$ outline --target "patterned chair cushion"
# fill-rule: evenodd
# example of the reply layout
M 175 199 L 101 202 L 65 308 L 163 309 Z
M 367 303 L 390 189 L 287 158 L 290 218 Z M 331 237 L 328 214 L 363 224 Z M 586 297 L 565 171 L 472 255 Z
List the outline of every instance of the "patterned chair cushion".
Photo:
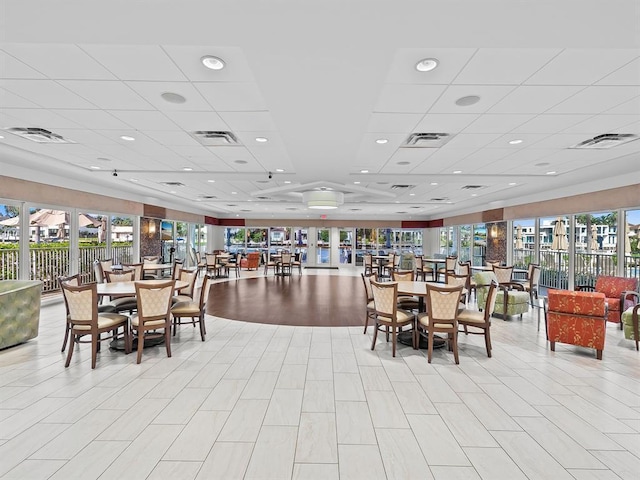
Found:
M 637 291 L 639 281 L 635 278 L 630 278 L 610 276 L 599 276 L 596 281 L 595 290 L 597 292 L 603 293 L 607 299 L 608 311 L 607 320 L 616 323 L 620 323 L 620 299 L 623 292 L 628 291 Z M 626 300 L 622 312 L 633 305 L 633 300 Z
M 498 281 L 493 271 L 481 271 L 473 274 L 473 279 L 476 284 L 476 289 L 477 305 L 485 305 L 489 287 L 492 281 Z
M 507 296 L 507 310 L 506 315 L 511 316 L 516 315 L 520 315 L 527 312 L 529 308 L 529 304 L 530 296 L 527 292 L 515 290 L 509 290 Z M 504 315 L 504 291 L 499 291 L 497 294 L 494 313 L 501 315 Z
M 633 307 L 629 307 L 628 309 L 623 312 L 621 317 L 623 325 L 624 335 L 626 339 L 631 340 L 635 340 L 633 326 Z

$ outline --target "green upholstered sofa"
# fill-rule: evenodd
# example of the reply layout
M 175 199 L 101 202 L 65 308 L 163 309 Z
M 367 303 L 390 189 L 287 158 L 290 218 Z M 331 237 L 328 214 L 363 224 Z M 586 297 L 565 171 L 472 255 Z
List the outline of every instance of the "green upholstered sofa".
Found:
M 42 281 L 35 281 L 6 280 L 0 282 L 0 350 L 9 347 L 25 342 L 30 339 L 35 338 L 38 334 L 40 313 Z

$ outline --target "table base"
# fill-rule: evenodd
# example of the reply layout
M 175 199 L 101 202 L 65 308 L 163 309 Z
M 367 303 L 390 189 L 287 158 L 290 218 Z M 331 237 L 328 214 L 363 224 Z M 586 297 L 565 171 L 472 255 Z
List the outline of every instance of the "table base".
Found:
M 153 338 L 146 338 L 144 342 L 144 348 L 154 347 L 155 346 L 164 344 L 164 338 L 158 337 Z M 124 339 L 117 339 L 110 342 L 110 348 L 120 351 L 125 351 L 125 344 Z M 133 339 L 132 346 L 132 351 L 137 351 L 137 345 L 138 339 L 137 337 Z
M 397 336 L 398 342 L 409 346 L 413 346 L 413 332 L 409 331 L 404 332 L 400 332 Z M 434 336 L 434 342 L 433 349 L 445 347 L 446 340 L 438 336 Z M 419 336 L 419 349 L 428 349 L 428 342 L 426 338 Z M 382 333 L 381 331 L 379 335 Z

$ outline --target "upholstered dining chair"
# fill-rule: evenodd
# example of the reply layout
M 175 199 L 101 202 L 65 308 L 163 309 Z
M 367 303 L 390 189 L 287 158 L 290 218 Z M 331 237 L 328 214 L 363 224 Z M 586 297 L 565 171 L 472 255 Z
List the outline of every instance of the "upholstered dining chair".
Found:
M 175 280 L 178 280 L 180 275 L 180 271 L 183 267 L 184 263 L 184 259 L 174 259 L 173 262 L 172 269 L 171 278 Z
M 134 273 L 134 281 L 138 281 L 143 279 L 144 274 L 143 269 L 143 263 L 123 263 L 122 265 L 124 270 L 132 270 Z
M 466 309 L 470 287 L 470 275 L 465 274 L 447 273 L 445 279 L 445 284 L 450 285 L 461 285 L 466 291 L 461 294 L 461 306 Z
M 468 294 L 468 302 L 471 298 L 471 294 L 476 292 L 476 283 L 472 275 L 471 266 L 471 260 L 461 261 L 458 264 L 458 270 L 459 274 L 464 275 L 469 275 Z
M 445 267 L 440 268 L 437 270 L 436 281 L 440 281 L 440 276 L 442 276 L 442 280 L 446 283 L 446 275 L 449 273 L 456 273 L 457 257 L 458 256 L 450 255 L 445 258 Z
M 195 289 L 195 285 L 198 277 L 198 273 L 197 269 L 189 270 L 191 269 L 181 269 L 178 276 L 175 280 L 183 281 L 188 283 L 188 286 L 181 289 L 177 292 L 177 295 L 174 295 L 172 299 L 172 303 L 175 303 L 187 301 L 192 301 L 194 296 Z
M 299 253 L 295 253 L 293 257 L 292 264 L 292 268 L 297 268 L 298 270 L 299 275 L 302 275 L 302 267 L 301 254 Z
M 176 302 L 171 308 L 171 314 L 173 318 L 173 336 L 176 335 L 177 326 L 187 323 L 183 319 L 190 319 L 189 323 L 192 323 L 194 327 L 196 322 L 199 324 L 201 340 L 205 341 L 206 330 L 205 323 L 205 317 L 206 303 L 208 296 L 209 277 L 205 275 L 197 298 Z M 193 274 L 197 278 L 197 269 Z
M 291 275 L 292 267 L 292 254 L 284 251 L 281 255 L 281 259 L 278 263 L 278 270 L 281 275 Z
M 428 363 L 431 363 L 432 357 L 434 337 L 434 333 L 446 333 L 449 350 L 453 352 L 455 363 L 459 364 L 457 340 L 458 328 L 457 318 L 462 290 L 462 285 L 455 286 L 426 284 L 427 293 L 426 297 L 427 311 L 423 313 L 418 314 L 417 323 L 417 334 L 427 338 L 428 344 Z
M 264 266 L 264 275 L 267 275 L 270 268 L 273 269 L 274 273 L 278 272 L 279 265 L 276 261 L 269 257 L 269 255 L 263 252 L 262 257 L 262 258 Z
M 366 253 L 363 255 L 364 275 L 370 275 L 374 273 L 373 258 L 372 254 Z
M 217 255 L 213 253 L 205 253 L 206 271 L 208 275 L 215 277 L 219 276 L 221 265 L 217 263 Z
M 162 277 L 161 273 L 163 272 L 156 270 L 150 270 L 148 271 L 143 271 L 143 279 L 154 279 L 156 280 Z M 142 256 L 142 264 L 159 264 L 161 257 L 159 256 L 153 255 L 151 256 Z
M 90 336 L 90 342 L 92 346 L 91 361 L 91 369 L 96 367 L 97 354 L 101 341 L 119 337 L 121 334 L 124 338 L 125 352 L 130 353 L 131 343 L 128 324 L 129 317 L 115 313 L 98 313 L 97 283 L 91 283 L 76 287 L 62 281 L 61 287 L 69 312 L 68 321 L 70 325 L 69 334 L 70 344 L 65 366 L 69 366 L 71 361 L 75 344 L 88 343 L 83 337 Z M 111 335 L 105 337 L 101 336 L 110 331 Z M 117 333 L 122 326 L 122 333 Z
M 375 327 L 371 349 L 374 350 L 377 339 L 378 331 L 384 327 L 388 342 L 389 336 L 389 329 L 391 329 L 392 345 L 392 356 L 395 357 L 397 341 L 397 335 L 400 328 L 406 325 L 413 326 L 412 343 L 415 349 L 417 344 L 416 338 L 415 321 L 415 316 L 412 312 L 397 308 L 398 286 L 397 282 L 378 282 L 371 279 L 371 284 L 374 301 L 375 313 Z
M 65 334 L 62 347 L 61 352 L 65 351 L 68 340 L 70 329 L 71 331 L 71 325 L 69 307 L 66 296 L 63 295 L 64 300 L 65 304 L 66 314 L 65 330 Z M 58 284 L 62 287 L 63 283 L 72 286 L 76 286 L 76 287 L 80 285 L 80 274 L 68 276 L 58 276 Z
M 130 336 L 137 336 L 137 364 L 141 362 L 145 339 L 163 337 L 168 357 L 171 357 L 170 337 L 171 325 L 171 302 L 176 280 L 171 280 L 151 284 L 140 282 L 135 283 L 137 303 L 137 315 L 133 316 L 130 323 L 131 331 Z
M 493 265 L 492 268 L 497 280 L 499 284 L 510 283 L 512 280 L 513 266 L 507 266 Z
M 458 313 L 457 321 L 459 325 L 463 327 L 465 335 L 471 334 L 484 335 L 486 348 L 488 357 L 492 357 L 491 353 L 492 347 L 490 335 L 491 317 L 494 311 L 495 307 L 498 290 L 498 282 L 492 281 L 487 292 L 486 301 L 481 311 L 469 309 L 464 309 Z
M 419 255 L 415 257 L 416 265 L 416 280 L 427 281 L 427 274 L 432 280 L 434 269 L 430 266 L 424 264 L 423 256 Z
M 111 297 L 109 304 L 113 306 L 116 312 L 128 311 L 131 315 L 137 307 L 136 297 L 128 295 L 114 297 Z M 123 270 L 121 271 L 104 271 L 106 283 L 127 282 L 134 281 L 135 275 L 135 270 Z
M 371 280 L 375 278 L 375 274 L 372 273 L 367 275 L 363 273 L 360 274 L 362 278 L 365 290 L 366 300 L 366 312 L 364 326 L 364 334 L 366 334 L 369 320 L 373 320 L 375 325 L 375 307 L 373 295 L 373 291 L 371 285 Z
M 419 310 L 420 306 L 420 302 L 418 298 L 413 296 L 407 295 L 398 295 L 398 307 L 402 309 L 409 310 Z M 415 278 L 415 274 L 413 270 L 398 270 L 391 272 L 391 277 L 392 281 L 396 282 L 401 281 L 414 281 Z

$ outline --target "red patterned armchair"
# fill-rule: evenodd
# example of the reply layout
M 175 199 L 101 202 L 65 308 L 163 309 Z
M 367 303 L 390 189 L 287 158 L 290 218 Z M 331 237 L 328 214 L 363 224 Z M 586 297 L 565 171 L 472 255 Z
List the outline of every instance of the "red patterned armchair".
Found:
M 575 290 L 584 291 L 591 291 L 603 293 L 605 295 L 608 308 L 607 321 L 620 324 L 620 329 L 622 329 L 621 317 L 621 313 L 638 302 L 638 280 L 635 278 L 630 278 L 610 276 L 598 276 L 595 287 L 587 286 L 577 286 Z
M 558 342 L 592 348 L 596 350 L 597 359 L 601 360 L 604 347 L 605 339 L 607 308 L 605 293 L 561 290 L 548 290 L 547 325 L 551 351 L 555 351 L 555 343 Z

